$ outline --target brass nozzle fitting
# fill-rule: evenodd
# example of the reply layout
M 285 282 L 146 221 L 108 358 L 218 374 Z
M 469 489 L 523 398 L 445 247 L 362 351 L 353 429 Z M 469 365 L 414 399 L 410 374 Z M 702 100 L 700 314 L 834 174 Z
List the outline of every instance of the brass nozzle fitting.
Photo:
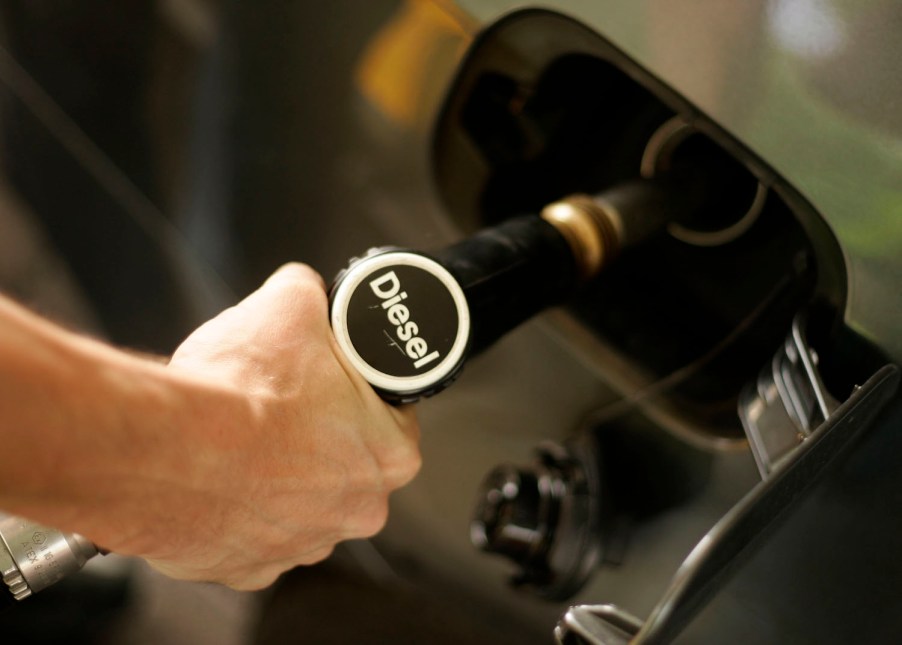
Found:
M 541 218 L 556 228 L 570 246 L 584 281 L 594 276 L 618 254 L 623 236 L 623 224 L 621 216 L 611 204 L 598 198 L 582 194 L 576 194 L 546 206 L 540 213 Z

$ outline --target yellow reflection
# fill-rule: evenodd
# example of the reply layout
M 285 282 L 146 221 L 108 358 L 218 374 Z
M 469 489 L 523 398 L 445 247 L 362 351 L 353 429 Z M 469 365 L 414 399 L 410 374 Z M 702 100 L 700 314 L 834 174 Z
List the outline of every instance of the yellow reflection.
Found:
M 414 128 L 425 128 L 430 126 L 436 108 L 464 50 L 470 41 L 474 22 L 445 3 L 426 0 L 405 0 L 396 13 L 374 37 L 366 49 L 357 68 L 356 81 L 358 89 L 385 117 L 400 126 Z

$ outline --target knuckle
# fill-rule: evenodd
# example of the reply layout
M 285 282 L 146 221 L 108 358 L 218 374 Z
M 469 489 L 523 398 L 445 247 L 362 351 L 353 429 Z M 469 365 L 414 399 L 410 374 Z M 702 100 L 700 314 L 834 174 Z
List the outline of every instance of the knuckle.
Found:
M 393 488 L 398 488 L 410 482 L 418 473 L 422 465 L 422 457 L 417 445 L 412 442 L 408 442 L 395 451 L 386 469 L 385 477 L 388 484 Z
M 388 502 L 387 497 L 381 496 L 376 502 L 370 505 L 366 512 L 360 519 L 359 532 L 361 537 L 371 537 L 379 533 L 386 525 L 388 518 Z
M 264 570 L 256 574 L 249 576 L 238 581 L 226 583 L 227 586 L 237 591 L 244 591 L 246 592 L 259 591 L 272 585 L 278 578 L 282 571 L 274 570 Z
M 273 273 L 271 279 L 283 281 L 299 289 L 314 289 L 320 292 L 324 287 L 324 282 L 320 274 L 308 265 L 296 262 L 290 262 L 283 265 Z
M 401 470 L 400 477 L 404 485 L 414 479 L 419 472 L 422 466 L 422 456 L 420 452 L 417 448 L 411 448 L 406 459 L 405 459 Z
M 393 490 L 407 484 L 417 475 L 422 465 L 422 458 L 419 446 L 419 425 L 414 415 L 410 414 L 404 416 L 397 425 L 395 439 L 379 447 L 377 459 L 380 466 L 383 480 L 388 487 Z
M 334 545 L 330 545 L 321 548 L 313 552 L 309 556 L 309 564 L 315 564 L 323 561 L 327 559 L 331 556 L 334 551 L 335 547 Z
M 286 568 L 289 569 L 300 566 L 310 566 L 321 562 L 329 558 L 334 551 L 335 545 L 328 545 L 319 547 L 296 556 Z
M 314 271 L 310 267 L 302 263 L 293 261 L 282 264 L 273 274 L 274 276 L 283 277 L 288 277 L 301 278 Z

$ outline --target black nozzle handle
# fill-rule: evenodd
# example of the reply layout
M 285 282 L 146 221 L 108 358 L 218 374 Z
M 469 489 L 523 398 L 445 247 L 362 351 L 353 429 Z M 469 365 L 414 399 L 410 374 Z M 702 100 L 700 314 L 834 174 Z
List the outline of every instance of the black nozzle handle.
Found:
M 438 392 L 455 379 L 468 355 L 481 351 L 539 311 L 563 301 L 585 279 L 593 275 L 625 245 L 638 243 L 693 207 L 685 187 L 665 178 L 632 181 L 594 197 L 575 196 L 549 206 L 540 216 L 530 215 L 510 219 L 431 255 L 394 248 L 373 249 L 363 258 L 355 259 L 337 277 L 330 291 L 331 320 L 339 345 L 361 373 L 386 400 L 406 403 Z
M 533 214 L 508 220 L 495 227 L 487 229 L 436 253 L 434 257 L 454 276 L 464 293 L 470 310 L 471 325 L 469 353 L 481 352 L 503 335 L 540 311 L 564 300 L 579 282 L 580 273 L 568 242 L 552 224 Z

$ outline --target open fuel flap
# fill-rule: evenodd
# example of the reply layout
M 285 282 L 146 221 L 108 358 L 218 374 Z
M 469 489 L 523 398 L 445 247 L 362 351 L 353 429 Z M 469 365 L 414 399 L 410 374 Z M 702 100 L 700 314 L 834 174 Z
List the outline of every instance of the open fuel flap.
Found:
M 569 194 L 600 194 L 610 187 L 687 167 L 718 167 L 717 182 L 706 185 L 711 206 L 623 253 L 602 275 L 586 284 L 559 309 L 546 315 L 547 327 L 622 398 L 589 416 L 568 442 L 539 445 L 532 465 L 500 465 L 485 478 L 471 529 L 475 545 L 516 563 L 512 583 L 552 600 L 572 596 L 600 564 L 617 565 L 627 547 L 628 526 L 689 499 L 704 483 L 711 453 L 746 448 L 750 439 L 764 478 L 778 472 L 821 427 L 844 426 L 833 413 L 865 406 L 875 414 L 898 379 L 893 375 L 872 378 L 886 362 L 880 353 L 843 325 L 846 279 L 843 255 L 826 222 L 802 196 L 754 152 L 603 38 L 568 18 L 547 11 L 534 10 L 511 14 L 478 37 L 460 69 L 436 128 L 434 153 L 437 182 L 445 207 L 462 229 L 469 232 L 533 211 Z M 641 623 L 621 614 L 605 623 L 613 632 L 634 633 Z M 859 393 L 865 383 L 879 394 Z

